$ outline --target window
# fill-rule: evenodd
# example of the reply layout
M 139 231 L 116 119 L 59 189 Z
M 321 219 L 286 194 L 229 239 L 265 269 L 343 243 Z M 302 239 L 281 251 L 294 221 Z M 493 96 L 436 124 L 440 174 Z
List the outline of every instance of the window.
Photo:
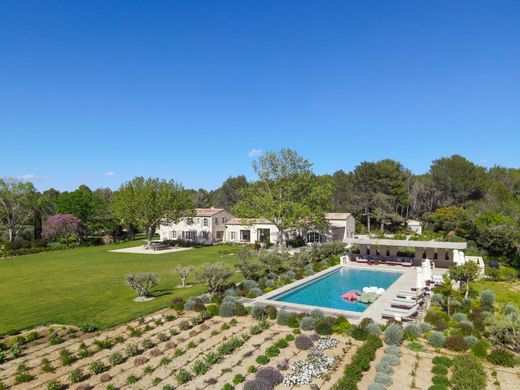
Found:
M 222 224 L 226 224 L 226 217 L 222 217 Z
M 208 220 L 209 219 L 205 218 L 203 220 L 203 226 L 206 227 L 208 226 Z
M 240 241 L 243 242 L 250 242 L 251 234 L 250 230 L 240 230 Z
M 221 241 L 223 237 L 223 231 L 217 231 L 216 234 L 216 239 L 219 241 Z
M 236 239 L 236 232 L 232 231 L 231 233 L 230 231 L 230 239 L 233 241 L 237 240 Z
M 215 218 L 215 225 L 218 225 L 218 218 L 219 217 Z
M 207 240 L 209 237 L 209 232 L 205 231 L 201 231 L 200 233 L 200 237 L 205 240 Z
M 172 235 L 172 239 L 176 239 L 177 237 L 177 233 L 175 230 L 171 232 Z
M 187 240 L 191 240 L 192 238 L 192 232 L 190 231 L 185 231 L 184 234 L 184 238 Z

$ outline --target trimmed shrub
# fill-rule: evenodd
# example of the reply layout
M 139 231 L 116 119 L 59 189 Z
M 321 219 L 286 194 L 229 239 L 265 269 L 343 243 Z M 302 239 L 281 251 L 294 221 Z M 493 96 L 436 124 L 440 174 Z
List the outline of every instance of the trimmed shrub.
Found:
M 451 335 L 446 339 L 445 343 L 445 347 L 453 351 L 462 352 L 468 350 L 469 346 L 468 345 L 464 339 L 464 337 L 460 335 Z
M 386 328 L 384 335 L 384 339 L 387 344 L 400 346 L 403 340 L 403 330 L 401 326 L 397 324 L 393 323 Z
M 255 287 L 251 289 L 250 288 L 248 296 L 249 295 L 255 297 L 257 297 L 263 294 L 264 293 L 260 288 L 256 287 Z
M 479 339 L 475 336 L 471 335 L 467 336 L 465 336 L 464 339 L 469 348 L 473 348 L 475 346 Z
M 385 347 L 384 352 L 389 355 L 394 355 L 400 357 L 402 354 L 400 347 L 395 345 L 387 345 L 389 346 Z
M 209 304 L 211 305 L 206 306 L 206 309 L 208 313 L 212 316 L 214 316 L 219 315 L 220 307 L 214 304 Z
M 378 336 L 381 334 L 381 328 L 378 323 L 373 322 L 373 323 L 368 324 L 365 328 L 366 333 Z
M 432 382 L 434 385 L 438 385 L 442 386 L 449 387 L 451 384 L 447 376 L 445 375 L 434 375 L 432 378 Z
M 287 326 L 290 317 L 294 315 L 290 313 L 282 309 L 283 310 L 278 311 L 276 318 L 276 322 L 280 325 Z
M 391 366 L 396 366 L 400 364 L 400 358 L 399 356 L 391 355 L 384 355 L 381 360 L 382 363 L 387 364 Z
M 280 370 L 284 371 L 289 369 L 289 363 L 287 359 L 284 359 L 278 362 L 277 362 L 276 366 L 278 370 Z
M 487 358 L 488 354 L 488 350 L 490 346 L 489 342 L 487 340 L 481 339 L 477 341 L 477 342 L 472 348 L 472 352 L 476 357 L 484 359 Z
M 363 330 L 366 330 L 366 327 L 370 324 L 374 323 L 373 319 L 366 317 L 362 319 L 359 324 L 358 327 Z
M 390 365 L 386 363 L 380 362 L 376 364 L 376 372 L 382 372 L 388 374 L 392 374 L 394 371 L 391 365 Z
M 367 389 L 370 390 L 386 390 L 386 386 L 381 383 L 373 383 L 375 384 L 370 384 Z
M 225 317 L 231 317 L 235 316 L 236 310 L 236 305 L 234 301 L 224 301 L 220 307 L 219 314 L 220 316 Z
M 461 322 L 462 321 L 467 320 L 468 317 L 467 317 L 466 313 L 459 312 L 455 312 L 451 317 L 451 319 L 457 322 Z
M 432 363 L 435 365 L 441 365 L 447 367 L 451 367 L 453 363 L 452 359 L 446 356 L 436 356 L 432 359 Z
M 306 316 L 302 318 L 300 322 L 300 328 L 305 331 L 309 331 L 314 329 L 315 327 L 316 320 L 313 318 L 309 316 Z
M 277 318 L 277 316 L 278 310 L 273 306 L 266 306 L 266 311 L 269 318 L 273 320 Z
M 515 358 L 514 354 L 503 348 L 494 348 L 487 357 L 488 361 L 495 365 L 507 367 L 514 367 L 515 363 Z
M 434 365 L 431 370 L 432 373 L 438 375 L 447 375 L 448 371 L 448 369 L 446 366 L 442 365 Z
M 424 345 L 418 342 L 411 342 L 408 346 L 409 349 L 416 352 L 420 352 L 425 350 L 425 349 Z
M 362 341 L 366 340 L 369 334 L 358 326 L 353 326 L 350 332 L 350 334 L 355 340 Z
M 321 311 L 319 309 L 315 309 L 310 312 L 310 316 L 316 320 L 319 320 L 324 318 L 325 316 L 325 314 Z
M 295 340 L 295 345 L 298 349 L 303 350 L 308 350 L 313 347 L 314 344 L 312 340 L 309 336 L 305 335 L 301 335 L 297 336 Z
M 248 314 L 248 312 L 244 305 L 241 303 L 236 303 L 235 306 L 235 315 L 238 316 L 244 316 Z
M 420 337 L 422 333 L 418 325 L 411 323 L 407 325 L 406 325 L 404 329 L 403 330 L 404 338 L 408 339 L 409 340 L 415 340 L 419 337 Z
M 253 306 L 251 309 L 251 313 L 252 317 L 258 320 L 262 318 L 268 317 L 265 309 L 261 306 Z
M 255 378 L 258 380 L 262 380 L 268 383 L 273 387 L 283 382 L 284 377 L 277 369 L 270 367 L 262 367 L 258 369 L 258 370 Z
M 430 331 L 431 328 L 429 324 L 425 323 L 421 323 L 420 325 L 419 323 L 419 327 L 421 334 L 423 334 Z
M 393 380 L 392 379 L 389 375 L 382 372 L 377 372 L 374 380 L 376 383 L 380 383 L 385 385 L 386 386 L 390 386 L 393 384 Z
M 483 290 L 480 295 L 480 302 L 482 306 L 491 307 L 494 305 L 495 298 L 495 294 L 493 290 Z
M 439 348 L 443 347 L 446 341 L 446 338 L 442 332 L 438 331 L 433 331 L 430 335 L 428 339 L 429 344 L 435 348 Z
M 440 331 L 445 330 L 448 326 L 449 319 L 447 313 L 442 312 L 437 308 L 430 308 L 427 312 L 423 320 L 428 323 L 436 330 Z
M 460 354 L 453 359 L 452 378 L 451 376 L 452 390 L 465 390 L 469 389 L 476 390 L 484 390 L 486 387 L 487 378 L 482 365 L 475 357 L 469 354 Z
M 336 319 L 332 317 L 325 317 L 316 321 L 315 330 L 319 335 L 332 335 L 333 333 L 334 326 L 336 325 Z
M 259 365 L 264 365 L 269 363 L 270 361 L 269 357 L 268 357 L 265 355 L 259 355 L 256 359 L 256 363 L 261 364 Z

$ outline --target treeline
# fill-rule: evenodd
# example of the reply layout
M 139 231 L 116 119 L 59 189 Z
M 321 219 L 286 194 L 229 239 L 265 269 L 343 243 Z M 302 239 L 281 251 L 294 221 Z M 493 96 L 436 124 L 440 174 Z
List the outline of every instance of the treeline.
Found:
M 362 162 L 350 172 L 339 170 L 330 175 L 315 175 L 311 170 L 312 164 L 291 150 L 286 149 L 277 153 L 269 152 L 253 165 L 259 177 L 250 183 L 245 176 L 230 177 L 216 190 L 188 190 L 194 207 L 219 207 L 234 211 L 240 216 L 262 216 L 276 220 L 279 209 L 290 209 L 291 220 L 279 221 L 279 228 L 303 218 L 319 223 L 319 213 L 312 214 L 312 208 L 352 213 L 358 222 L 356 229 L 358 233 L 404 233 L 406 219 L 418 219 L 424 222 L 425 237 L 452 240 L 459 238 L 469 240 L 474 251 L 509 262 L 517 266 L 520 262 L 520 169 L 497 167 L 486 169 L 458 155 L 443 158 L 433 161 L 427 174 L 415 175 L 397 161 L 387 159 L 375 162 Z M 59 214 L 73 215 L 79 218 L 91 234 L 109 234 L 116 236 L 122 232 L 121 219 L 113 216 L 113 191 L 106 188 L 92 190 L 84 185 L 71 192 L 60 192 L 54 188 L 38 193 L 32 184 L 11 179 L 2 179 L 0 183 L 0 205 L 7 203 L 0 211 L 0 220 L 4 229 L 2 240 L 14 241 L 15 236 L 26 239 L 40 239 L 44 222 L 48 216 Z M 284 195 L 279 198 L 269 199 L 271 203 L 255 207 L 265 201 L 274 187 Z M 17 210 L 14 216 L 4 211 L 10 207 Z M 138 227 L 124 226 L 127 231 Z M 262 214 L 265 208 L 271 213 Z M 306 207 L 298 207 L 300 202 Z

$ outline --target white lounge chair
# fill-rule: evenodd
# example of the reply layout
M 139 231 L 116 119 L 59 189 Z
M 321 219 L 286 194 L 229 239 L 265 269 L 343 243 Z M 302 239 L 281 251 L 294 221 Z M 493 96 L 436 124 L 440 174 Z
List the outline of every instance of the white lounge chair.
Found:
M 401 299 L 396 298 L 392 300 L 391 305 L 392 308 L 396 308 L 407 309 L 413 308 L 414 306 L 423 304 L 423 300 L 421 299 L 420 299 L 416 302 L 415 300 Z
M 382 313 L 382 317 L 388 319 L 395 319 L 399 321 L 407 321 L 411 320 L 411 318 L 417 314 L 418 307 L 416 306 L 406 310 L 401 310 L 394 308 L 389 308 L 385 309 Z
M 396 293 L 396 297 L 404 299 L 411 298 L 415 299 L 417 297 L 421 298 L 424 297 L 424 291 L 414 292 L 416 291 L 407 291 L 401 290 Z

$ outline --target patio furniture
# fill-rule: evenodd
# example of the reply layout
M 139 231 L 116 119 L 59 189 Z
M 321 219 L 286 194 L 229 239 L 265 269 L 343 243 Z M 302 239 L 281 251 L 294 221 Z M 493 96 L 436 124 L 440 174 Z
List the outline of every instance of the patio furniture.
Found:
M 398 321 L 411 321 L 413 317 L 417 315 L 418 308 L 419 307 L 415 306 L 411 308 L 406 310 L 402 310 L 394 308 L 389 308 L 385 309 L 382 313 L 382 317 L 388 319 L 395 319 Z
M 419 298 L 425 297 L 424 296 L 424 292 L 422 291 L 418 292 L 418 293 L 414 291 L 405 291 L 401 290 L 396 293 L 396 296 L 399 298 L 404 298 L 404 299 L 408 298 L 412 298 L 414 299 L 418 297 Z
M 392 300 L 391 305 L 392 308 L 409 309 L 410 309 L 417 305 L 421 305 L 425 302 L 424 301 L 423 299 L 419 299 L 416 303 L 414 299 L 412 300 L 396 298 Z

